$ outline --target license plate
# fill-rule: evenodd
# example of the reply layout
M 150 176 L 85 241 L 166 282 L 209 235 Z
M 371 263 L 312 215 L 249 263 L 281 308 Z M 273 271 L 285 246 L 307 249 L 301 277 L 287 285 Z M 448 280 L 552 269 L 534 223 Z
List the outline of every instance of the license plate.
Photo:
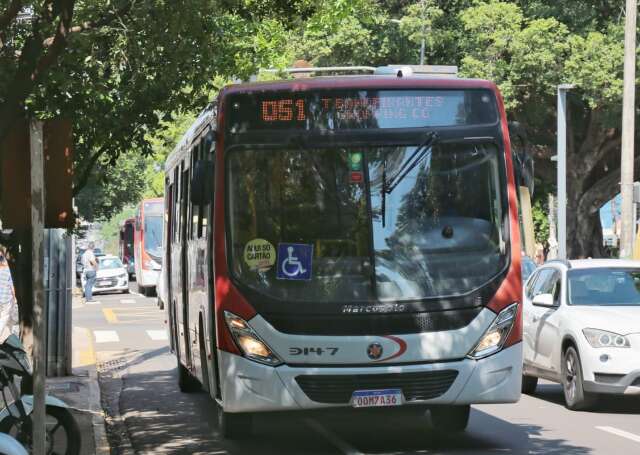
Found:
M 377 407 L 398 406 L 402 404 L 402 393 L 401 389 L 385 389 L 381 390 L 360 390 L 352 392 L 351 405 L 356 408 L 367 407 Z

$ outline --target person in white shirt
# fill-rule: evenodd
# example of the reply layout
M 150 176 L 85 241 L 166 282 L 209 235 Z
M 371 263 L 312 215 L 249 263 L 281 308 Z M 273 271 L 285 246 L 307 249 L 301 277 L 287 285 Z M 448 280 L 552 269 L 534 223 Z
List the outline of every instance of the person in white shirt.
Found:
M 86 302 L 92 302 L 93 300 L 92 290 L 96 280 L 97 261 L 93 251 L 95 247 L 94 243 L 90 242 L 87 249 L 82 256 L 83 272 L 85 276 L 85 284 L 84 293 Z

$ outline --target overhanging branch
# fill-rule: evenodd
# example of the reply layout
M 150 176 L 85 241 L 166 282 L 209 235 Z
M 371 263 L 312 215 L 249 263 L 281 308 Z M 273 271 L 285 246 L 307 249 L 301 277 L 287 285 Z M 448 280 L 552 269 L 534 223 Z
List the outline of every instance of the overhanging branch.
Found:
M 3 30 L 15 19 L 22 8 L 23 4 L 22 0 L 12 0 L 5 12 L 0 15 L 0 30 Z
M 120 8 L 118 10 L 106 13 L 101 17 L 93 21 L 86 21 L 80 24 L 70 27 L 67 32 L 68 35 L 98 29 L 110 24 L 128 13 L 133 5 L 133 1 L 129 1 Z M 43 47 L 51 47 L 55 41 L 55 35 L 44 40 Z
M 73 188 L 73 196 L 75 197 L 86 185 L 92 172 L 94 167 L 97 162 L 104 154 L 108 149 L 106 146 L 103 146 L 93 155 L 88 160 L 86 165 Z

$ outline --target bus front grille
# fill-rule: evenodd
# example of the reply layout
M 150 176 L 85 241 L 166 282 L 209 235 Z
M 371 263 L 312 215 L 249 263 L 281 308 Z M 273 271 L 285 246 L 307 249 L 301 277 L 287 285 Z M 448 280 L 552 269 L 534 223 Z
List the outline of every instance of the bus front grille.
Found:
M 401 389 L 406 401 L 426 400 L 436 398 L 446 393 L 454 382 L 458 374 L 457 370 L 440 370 L 427 372 L 359 375 L 302 375 L 295 377 L 296 381 L 303 391 L 311 400 L 319 403 L 336 404 L 345 404 L 349 402 L 354 391 L 359 390 Z

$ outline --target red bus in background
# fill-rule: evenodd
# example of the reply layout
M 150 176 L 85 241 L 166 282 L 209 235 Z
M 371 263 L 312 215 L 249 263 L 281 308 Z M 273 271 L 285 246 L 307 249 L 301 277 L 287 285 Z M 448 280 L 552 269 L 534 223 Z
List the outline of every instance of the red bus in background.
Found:
M 520 398 L 522 366 L 521 248 L 515 174 L 503 100 L 494 82 L 412 73 L 411 68 L 383 67 L 372 75 L 312 78 L 227 86 L 190 128 L 165 163 L 167 308 L 171 343 L 178 360 L 179 386 L 185 392 L 203 388 L 217 404 L 221 435 L 232 438 L 250 434 L 253 413 L 305 409 L 393 406 L 430 408 L 433 425 L 441 431 L 461 431 L 468 425 L 470 404 L 515 402 Z
M 135 218 L 130 218 L 123 222 L 120 230 L 119 249 L 119 257 L 126 268 L 130 279 L 135 275 L 134 243 Z
M 146 199 L 141 202 L 137 210 L 135 219 L 134 240 L 135 274 L 139 292 L 145 295 L 152 293 L 155 289 L 162 266 L 163 254 L 163 222 L 164 204 L 162 198 L 155 198 L 151 199 Z

